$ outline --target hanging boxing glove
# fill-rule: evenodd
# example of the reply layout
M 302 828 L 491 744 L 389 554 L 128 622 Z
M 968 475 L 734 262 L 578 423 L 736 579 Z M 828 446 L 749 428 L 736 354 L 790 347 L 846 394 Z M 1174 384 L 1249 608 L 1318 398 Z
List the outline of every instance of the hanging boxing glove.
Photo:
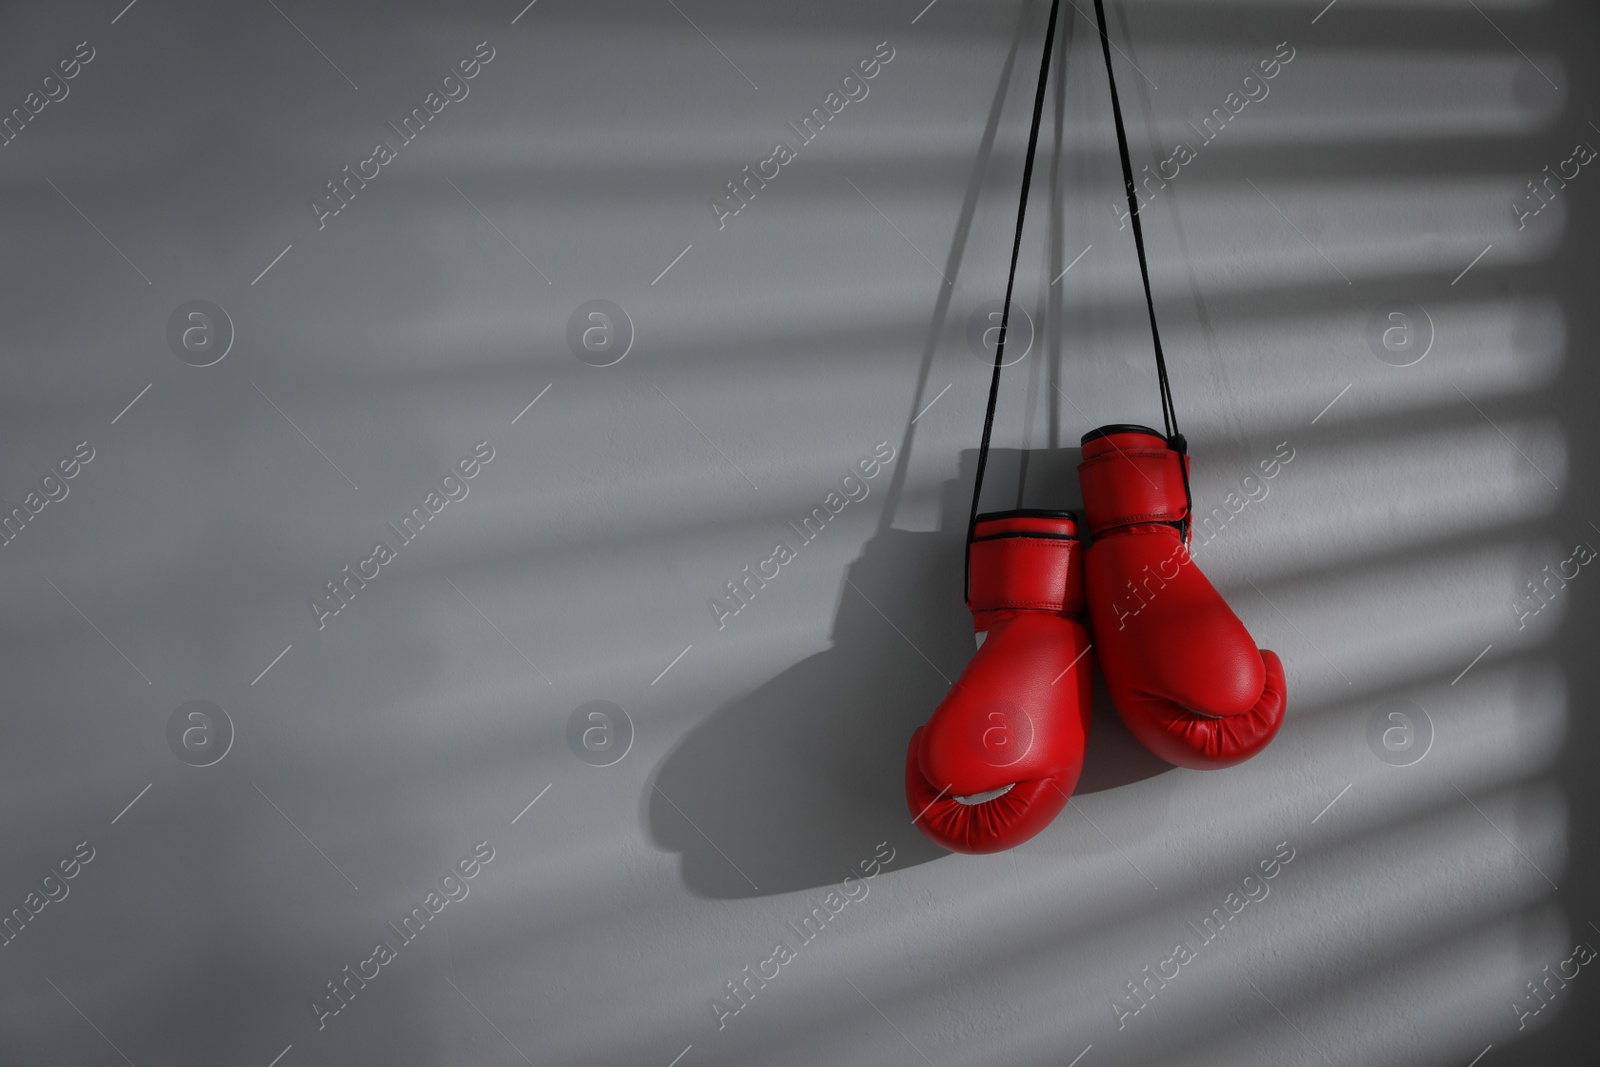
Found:
M 981 646 L 930 720 L 912 735 L 906 765 L 907 801 L 914 822 L 934 841 L 953 851 L 982 854 L 1010 848 L 1037 834 L 1064 808 L 1081 772 L 1089 720 L 1091 675 L 1088 634 L 1083 623 L 1083 573 L 1075 520 L 1068 512 L 1016 511 L 978 516 L 968 548 L 969 602 Z
M 1085 554 L 1086 600 L 1098 658 L 1112 700 L 1131 733 L 1152 752 L 1175 765 L 1199 769 L 1227 767 L 1254 756 L 1273 738 L 1283 721 L 1286 695 L 1283 667 L 1274 652 L 1260 652 L 1245 628 L 1189 556 L 1185 535 L 1190 516 L 1186 457 L 1156 431 L 1143 426 L 1107 425 L 1084 435 L 1079 476 L 1088 528 L 1093 540 Z

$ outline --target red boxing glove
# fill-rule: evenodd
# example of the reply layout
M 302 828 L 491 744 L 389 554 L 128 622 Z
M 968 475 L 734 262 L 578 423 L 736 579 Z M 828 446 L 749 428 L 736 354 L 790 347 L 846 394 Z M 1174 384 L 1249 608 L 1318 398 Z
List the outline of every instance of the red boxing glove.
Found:
M 1188 518 L 1187 457 L 1172 449 L 1159 433 L 1144 426 L 1108 425 L 1084 435 L 1079 477 L 1092 544 L 1085 553 L 1086 596 L 1099 660 L 1113 702 L 1132 734 L 1155 754 L 1175 765 L 1198 769 L 1224 768 L 1259 753 L 1278 731 L 1284 716 L 1286 692 L 1282 663 L 1273 651 L 1261 652 L 1238 618 L 1192 561 L 1179 528 Z
M 969 605 L 981 646 L 928 723 L 911 736 L 906 767 L 907 804 L 915 822 L 930 839 L 954 852 L 988 853 L 1013 847 L 1040 832 L 1065 806 L 1081 772 L 1089 722 L 1091 673 L 1088 635 L 1083 622 L 1083 574 L 1075 521 L 1070 512 L 1017 511 L 980 515 L 969 546 Z

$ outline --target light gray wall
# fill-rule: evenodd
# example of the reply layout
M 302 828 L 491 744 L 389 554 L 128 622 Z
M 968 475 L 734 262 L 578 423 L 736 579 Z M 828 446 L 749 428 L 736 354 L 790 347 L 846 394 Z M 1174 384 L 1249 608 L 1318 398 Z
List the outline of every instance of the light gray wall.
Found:
M 1001 295 L 1046 4 L 608 2 L 342 3 L 7 4 L 0 16 L 0 107 L 12 109 L 83 39 L 95 55 L 0 153 L 3 339 L 0 496 L 15 504 L 82 441 L 94 456 L 0 553 L 5 711 L 0 718 L 0 907 L 40 909 L 0 951 L 0 1064 L 769 1064 L 1436 1064 L 1562 1062 L 1596 1038 L 1592 965 L 1520 1031 L 1514 1003 L 1598 929 L 1592 705 L 1597 578 L 1589 566 L 1520 629 L 1515 598 L 1581 542 L 1600 547 L 1593 461 L 1596 171 L 1589 166 L 1520 230 L 1512 202 L 1595 129 L 1594 12 L 1578 1 L 1112 3 L 1136 166 L 1158 161 L 1286 40 L 1295 57 L 1145 212 L 1159 309 L 1201 507 L 1219 505 L 1284 441 L 1295 457 L 1197 558 L 1257 637 L 1287 664 L 1290 719 L 1264 756 L 1224 773 L 1173 771 L 1138 751 L 1100 695 L 1084 783 L 1053 827 L 1008 855 L 951 857 L 923 841 L 903 808 L 903 747 L 971 655 L 959 553 L 988 373 L 967 338 L 974 309 Z M 1077 0 L 1065 14 L 1017 294 L 1039 336 L 1004 381 L 988 505 L 1074 506 L 1077 436 L 1099 423 L 1159 418 L 1133 252 L 1114 210 L 1120 186 L 1092 4 Z M 720 225 L 708 203 L 883 42 L 894 58 L 746 208 Z M 322 229 L 309 203 L 484 40 L 495 58 Z M 896 455 L 870 486 L 722 627 L 710 605 L 883 441 Z M 168 319 L 192 299 L 223 307 L 235 337 L 220 363 L 192 367 L 168 345 Z M 633 340 L 621 362 L 574 354 L 568 320 L 592 299 L 624 308 Z M 481 440 L 495 456 L 408 545 L 386 531 Z M 387 930 L 483 840 L 494 855 L 409 945 Z M 398 554 L 321 629 L 308 601 L 382 538 Z M 1192 930 L 1285 841 L 1295 856 L 1210 945 Z M 397 955 L 321 1030 L 311 1002 L 383 938 Z M 632 743 L 605 768 L 579 759 L 591 700 L 625 709 Z M 720 1029 L 713 1000 L 784 938 L 797 956 Z M 893 857 L 809 944 L 786 930 L 875 854 Z M 1184 939 L 1198 955 L 1120 1030 L 1113 1001 Z M 1373 346 L 1395 301 L 1419 306 L 1420 363 Z M 1393 700 L 1430 742 L 1396 757 L 1380 741 Z

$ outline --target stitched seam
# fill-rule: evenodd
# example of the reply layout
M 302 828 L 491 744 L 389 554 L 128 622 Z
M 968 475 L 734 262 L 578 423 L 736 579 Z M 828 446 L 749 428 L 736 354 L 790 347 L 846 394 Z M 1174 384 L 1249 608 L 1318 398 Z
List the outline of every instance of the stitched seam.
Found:
M 986 538 L 980 537 L 972 543 L 986 543 L 990 541 L 1009 540 L 1016 540 L 1028 542 L 1034 546 L 1056 549 L 1065 549 L 1071 547 L 1071 543 L 1064 536 L 1042 537 L 1031 534 L 1008 534 L 992 535 Z
M 1079 466 L 1092 466 L 1119 459 L 1160 459 L 1166 456 L 1175 454 L 1167 450 L 1138 450 L 1123 449 L 1111 451 L 1081 462 Z
M 968 607 L 973 611 L 988 611 L 1012 609 L 1030 609 L 1065 610 L 1066 605 L 1060 598 L 1053 600 L 1033 600 L 978 602 L 972 602 Z
M 1120 517 L 1114 520 L 1110 520 L 1092 527 L 1091 532 L 1097 534 L 1116 527 L 1151 522 L 1170 522 L 1177 521 L 1183 517 L 1181 510 L 1175 513 L 1169 511 L 1142 513 L 1127 517 Z

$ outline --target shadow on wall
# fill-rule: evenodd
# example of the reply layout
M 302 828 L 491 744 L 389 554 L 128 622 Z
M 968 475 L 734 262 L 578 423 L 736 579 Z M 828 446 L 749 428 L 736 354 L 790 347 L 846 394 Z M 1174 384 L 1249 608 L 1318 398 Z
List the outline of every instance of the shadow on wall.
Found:
M 648 828 L 657 846 L 682 854 L 684 883 L 700 897 L 731 898 L 776 894 L 837 883 L 883 840 L 895 846 L 897 868 L 928 862 L 947 854 L 913 827 L 904 792 L 904 763 L 910 734 L 929 717 L 974 651 L 972 620 L 963 603 L 963 547 L 976 451 L 962 455 L 961 475 L 944 486 L 939 530 L 921 533 L 884 528 L 865 545 L 840 582 L 831 647 L 796 664 L 751 693 L 723 707 L 684 737 L 661 763 L 648 794 Z M 1097 689 L 1086 769 L 1075 796 L 1114 788 L 1172 769 L 1139 746 L 1117 718 L 1102 689 Z M 1024 454 L 1015 450 L 991 452 L 990 471 L 996 485 L 1008 483 L 1024 458 L 1034 483 L 1076 488 L 1077 449 Z

